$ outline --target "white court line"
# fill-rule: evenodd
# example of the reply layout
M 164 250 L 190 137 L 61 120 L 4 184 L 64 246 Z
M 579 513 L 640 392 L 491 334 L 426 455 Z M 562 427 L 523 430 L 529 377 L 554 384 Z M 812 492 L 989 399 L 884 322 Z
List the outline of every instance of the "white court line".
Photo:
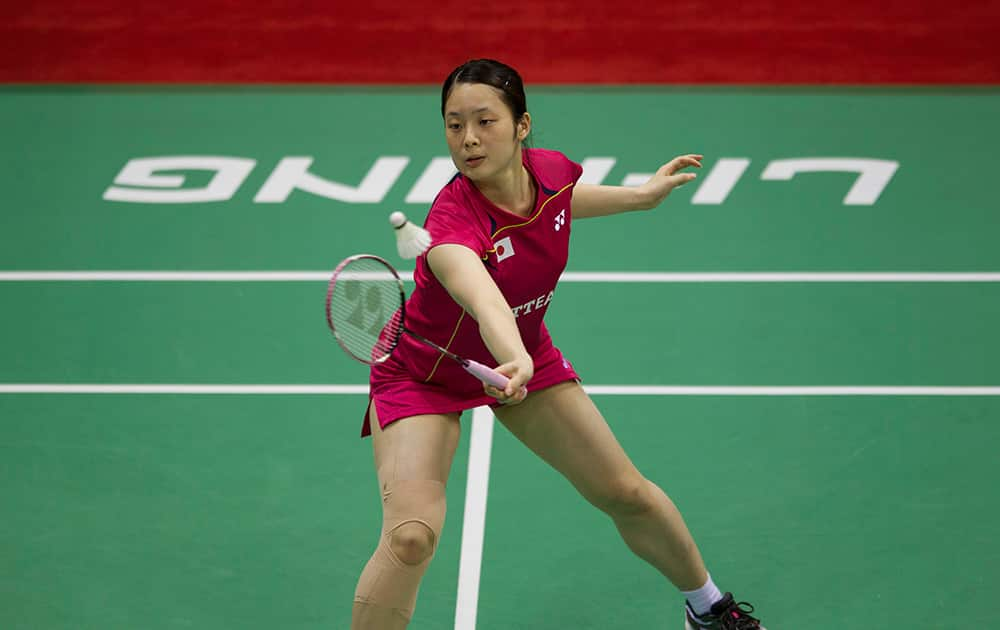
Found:
M 995 283 L 1000 282 L 1000 272 L 565 272 L 561 277 L 561 282 L 618 283 Z M 325 282 L 330 278 L 331 271 L 122 271 L 0 271 L 0 282 L 257 282 Z M 412 281 L 412 271 L 404 271 L 399 273 L 405 281 Z
M 653 385 L 647 386 L 585 385 L 585 391 L 594 395 L 683 396 L 1000 396 L 1000 387 L 988 386 L 669 386 Z
M 487 406 L 474 409 L 470 440 L 467 482 L 461 544 L 455 623 L 455 630 L 474 630 L 476 626 L 485 524 L 494 420 L 492 411 Z
M 1000 386 L 716 386 L 626 385 L 584 385 L 586 392 L 595 395 L 669 396 L 1000 396 Z M 368 394 L 368 385 L 268 384 L 70 384 L 48 383 L 0 383 L 0 394 L 159 394 L 200 395 L 318 395 Z
M 322 394 L 368 394 L 369 389 L 367 385 L 308 385 L 230 384 L 62 384 L 50 383 L 28 384 L 0 383 L 0 393 L 55 394 L 227 394 L 245 395 L 250 394 L 270 394 L 293 395 Z
M 47 281 L 70 282 L 118 282 L 122 281 L 151 282 L 275 282 L 328 281 L 332 271 L 196 271 L 23 271 L 0 271 L 0 281 L 25 281 L 30 282 Z M 412 271 L 401 274 L 407 280 L 412 279 Z

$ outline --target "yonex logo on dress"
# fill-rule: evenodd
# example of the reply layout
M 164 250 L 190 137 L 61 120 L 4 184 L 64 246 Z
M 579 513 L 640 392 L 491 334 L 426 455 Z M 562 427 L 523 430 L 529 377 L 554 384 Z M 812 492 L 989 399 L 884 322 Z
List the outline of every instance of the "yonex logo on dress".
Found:
M 511 241 L 511 237 L 506 237 L 494 243 L 494 247 L 497 257 L 497 261 L 498 263 L 506 259 L 514 256 L 515 252 Z
M 566 212 L 563 208 L 555 218 L 554 229 L 558 232 L 564 224 L 565 226 L 566 218 Z

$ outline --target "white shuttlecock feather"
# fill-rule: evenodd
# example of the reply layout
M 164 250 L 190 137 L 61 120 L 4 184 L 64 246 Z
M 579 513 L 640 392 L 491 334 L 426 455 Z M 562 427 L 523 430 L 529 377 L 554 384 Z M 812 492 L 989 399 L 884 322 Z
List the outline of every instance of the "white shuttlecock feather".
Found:
M 427 250 L 432 245 L 432 240 L 428 231 L 408 221 L 403 212 L 395 211 L 389 217 L 390 224 L 395 228 L 398 254 L 404 259 L 415 259 Z

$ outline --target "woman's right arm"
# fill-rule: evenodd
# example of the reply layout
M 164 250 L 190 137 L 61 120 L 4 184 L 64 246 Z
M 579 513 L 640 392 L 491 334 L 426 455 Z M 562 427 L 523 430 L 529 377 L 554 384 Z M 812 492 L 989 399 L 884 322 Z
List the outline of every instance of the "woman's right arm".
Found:
M 495 370 L 510 378 L 510 382 L 504 392 L 489 385 L 485 386 L 487 393 L 504 402 L 513 403 L 522 401 L 526 393 L 525 386 L 533 375 L 533 362 L 523 343 L 510 306 L 474 251 L 464 246 L 455 244 L 444 244 L 432 248 L 427 254 L 427 260 L 432 271 L 456 302 L 477 321 L 482 338 L 489 351 L 500 364 Z

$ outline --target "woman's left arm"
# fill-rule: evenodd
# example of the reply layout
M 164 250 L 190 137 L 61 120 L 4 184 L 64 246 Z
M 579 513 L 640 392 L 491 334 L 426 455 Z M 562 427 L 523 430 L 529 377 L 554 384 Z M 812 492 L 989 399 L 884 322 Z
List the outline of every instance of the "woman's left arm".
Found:
M 647 210 L 657 207 L 669 194 L 675 188 L 695 179 L 696 175 L 692 173 L 680 173 L 679 171 L 690 166 L 701 168 L 702 155 L 692 154 L 677 157 L 660 167 L 654 175 L 644 184 L 638 187 L 609 186 L 588 184 L 579 184 L 574 188 L 571 209 L 572 215 L 574 219 L 602 216 L 636 210 Z

